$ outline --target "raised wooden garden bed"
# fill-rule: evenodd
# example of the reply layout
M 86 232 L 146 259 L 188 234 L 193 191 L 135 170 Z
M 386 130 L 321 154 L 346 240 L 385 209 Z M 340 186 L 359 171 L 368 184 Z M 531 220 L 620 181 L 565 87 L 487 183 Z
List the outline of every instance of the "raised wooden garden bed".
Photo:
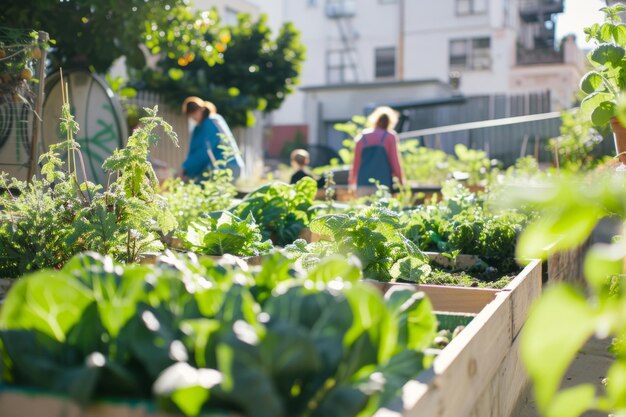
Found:
M 541 262 L 533 261 L 503 290 L 499 290 L 422 285 L 417 288 L 428 294 L 436 311 L 476 315 L 463 331 L 451 341 L 435 360 L 433 367 L 405 386 L 402 395 L 391 408 L 378 410 L 377 417 L 395 416 L 418 417 L 509 416 L 527 383 L 527 377 L 518 358 L 519 343 L 518 336 L 525 321 L 530 304 L 541 292 Z M 69 417 L 167 417 L 155 411 L 154 403 L 144 402 L 123 403 L 110 401 L 95 404 L 83 410 L 74 404 L 60 397 L 40 391 L 15 387 L 3 387 L 0 391 L 0 417 L 57 417 L 62 415 Z M 410 285 L 372 282 L 384 292 L 392 287 Z
M 379 410 L 375 417 L 489 417 L 509 417 L 529 381 L 519 358 L 519 334 L 526 319 L 530 305 L 541 293 L 542 284 L 541 265 L 540 261 L 531 261 L 505 289 L 495 292 L 494 296 L 459 335 L 453 339 L 435 360 L 432 368 L 424 372 L 416 379 L 405 385 L 401 398 L 391 408 Z M 476 293 L 484 291 L 471 288 L 461 288 L 469 293 Z M 438 305 L 439 299 L 433 294 L 433 304 Z M 462 310 L 463 306 L 459 303 L 456 310 Z

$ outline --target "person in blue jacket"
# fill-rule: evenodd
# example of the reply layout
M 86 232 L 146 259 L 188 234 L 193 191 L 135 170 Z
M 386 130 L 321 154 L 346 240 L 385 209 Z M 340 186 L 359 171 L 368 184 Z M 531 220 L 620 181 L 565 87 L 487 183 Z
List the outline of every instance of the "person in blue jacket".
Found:
M 234 179 L 238 178 L 243 168 L 243 162 L 234 137 L 224 119 L 218 114 L 214 104 L 196 97 L 188 97 L 183 103 L 183 111 L 196 125 L 192 132 L 188 154 L 182 165 L 182 175 L 194 180 L 201 180 L 204 173 L 211 170 L 226 167 L 232 170 Z M 229 148 L 226 156 L 224 153 L 223 146 Z M 219 161 L 224 161 L 220 165 Z

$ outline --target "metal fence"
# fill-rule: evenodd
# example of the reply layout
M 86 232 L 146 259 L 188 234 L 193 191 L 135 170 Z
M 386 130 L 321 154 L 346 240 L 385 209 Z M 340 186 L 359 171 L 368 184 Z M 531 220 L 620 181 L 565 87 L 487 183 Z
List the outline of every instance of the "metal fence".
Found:
M 485 151 L 489 158 L 500 160 L 505 166 L 512 166 L 519 157 L 532 155 L 540 162 L 552 162 L 552 154 L 548 146 L 548 140 L 559 136 L 561 124 L 560 112 L 547 113 L 459 124 L 447 126 L 403 132 L 399 134 L 400 140 L 418 139 L 423 146 L 440 149 L 453 155 L 455 145 L 461 143 L 472 149 L 481 149 Z M 595 153 L 599 155 L 610 155 L 614 153 L 612 141 L 606 138 L 598 147 Z

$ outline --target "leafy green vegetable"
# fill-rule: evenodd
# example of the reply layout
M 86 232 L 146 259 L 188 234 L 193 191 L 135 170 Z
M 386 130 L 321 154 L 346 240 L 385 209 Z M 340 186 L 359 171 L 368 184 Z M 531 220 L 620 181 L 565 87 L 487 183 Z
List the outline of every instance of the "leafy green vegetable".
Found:
M 211 213 L 206 217 L 191 222 L 184 237 L 185 243 L 193 250 L 199 253 L 217 256 L 227 254 L 243 256 L 253 256 L 258 255 L 272 248 L 271 241 L 263 241 L 258 227 L 250 215 L 243 221 L 228 211 L 218 211 Z
M 2 383 L 34 386 L 62 393 L 85 405 L 101 396 L 154 399 L 162 410 L 192 416 L 216 410 L 245 414 L 252 417 L 369 416 L 396 397 L 401 387 L 424 368 L 424 349 L 433 343 L 437 324 L 430 303 L 423 294 L 401 289 L 383 298 L 377 290 L 362 282 L 359 266 L 338 257 L 325 258 L 305 276 L 293 269 L 291 261 L 274 253 L 259 271 L 252 272 L 190 255 L 166 255 L 156 266 L 118 265 L 111 258 L 89 253 L 71 259 L 61 271 L 44 270 L 21 279 L 8 296 L 0 315 L 0 358 L 3 364 Z
M 308 224 L 311 218 L 310 210 L 317 191 L 317 183 L 311 178 L 305 177 L 293 185 L 277 182 L 263 186 L 247 195 L 242 202 L 230 210 L 239 218 L 245 218 L 251 215 L 260 227 L 264 239 L 271 239 L 276 245 L 283 246 L 294 242 L 299 236 L 301 232 Z
M 399 214 L 382 207 L 373 206 L 359 211 L 319 216 L 311 221 L 310 227 L 313 232 L 330 239 L 330 241 L 324 240 L 306 245 L 304 241 L 297 241 L 285 248 L 291 256 L 299 259 L 303 266 L 308 267 L 315 265 L 320 258 L 336 253 L 355 256 L 360 260 L 365 277 L 385 281 L 400 279 L 416 282 L 431 272 L 427 259 L 417 246 L 403 236 L 399 231 L 404 227 Z
M 515 251 L 517 239 L 528 218 L 516 210 L 494 210 L 486 208 L 477 196 L 459 184 L 449 183 L 443 189 L 444 199 L 437 204 L 419 207 L 408 214 L 408 224 L 403 234 L 423 250 L 476 255 L 489 265 L 502 273 L 508 273 L 518 269 L 515 260 Z
M 207 178 L 198 183 L 194 182 L 184 182 L 180 179 L 174 178 L 166 180 L 161 189 L 162 194 L 166 198 L 169 209 L 177 220 L 179 230 L 184 232 L 192 221 L 196 220 L 201 215 L 215 211 L 228 209 L 232 203 L 232 198 L 236 195 L 236 191 L 232 181 L 232 172 L 226 168 L 224 169 L 214 170 L 209 174 Z

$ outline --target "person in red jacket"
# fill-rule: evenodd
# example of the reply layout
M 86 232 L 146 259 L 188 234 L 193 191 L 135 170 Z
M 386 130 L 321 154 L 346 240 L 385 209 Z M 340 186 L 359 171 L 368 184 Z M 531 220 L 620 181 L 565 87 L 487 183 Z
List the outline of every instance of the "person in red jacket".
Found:
M 363 130 L 361 134 L 355 138 L 356 143 L 354 160 L 349 178 L 349 184 L 352 189 L 356 189 L 359 196 L 370 194 L 376 191 L 376 185 L 370 181 L 372 179 L 392 190 L 393 184 L 393 178 L 397 178 L 400 184 L 405 183 L 399 155 L 399 142 L 396 132 L 393 130 L 398 120 L 398 113 L 387 106 L 376 108 L 368 118 L 368 128 Z

